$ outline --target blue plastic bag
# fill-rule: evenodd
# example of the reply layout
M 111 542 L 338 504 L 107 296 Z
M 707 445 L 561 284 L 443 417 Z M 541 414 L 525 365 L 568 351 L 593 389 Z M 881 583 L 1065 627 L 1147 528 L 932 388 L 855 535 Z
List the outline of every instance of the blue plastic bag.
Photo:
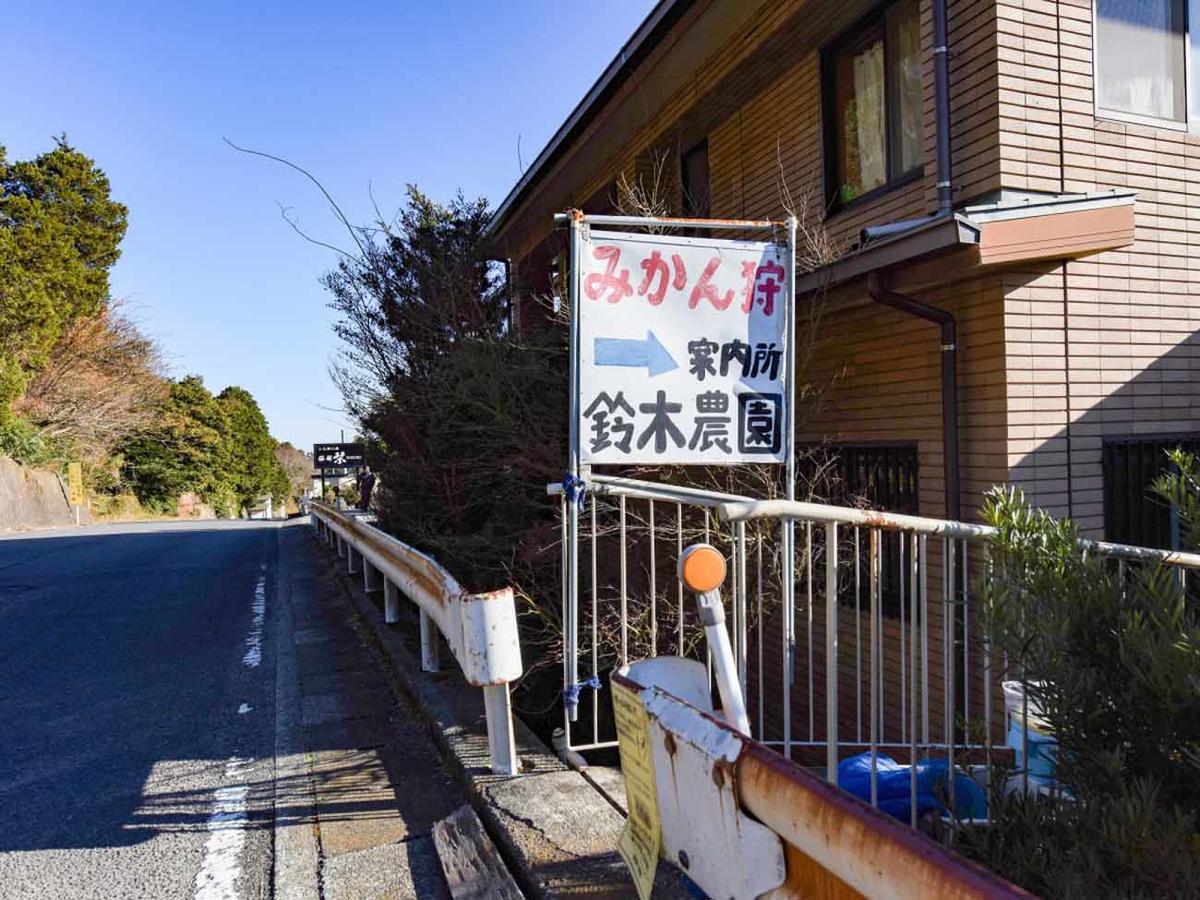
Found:
M 876 783 L 879 809 L 905 822 L 909 820 L 912 796 L 911 773 L 912 767 L 899 764 L 885 754 L 876 757 Z M 937 796 L 948 796 L 947 778 L 949 769 L 945 760 L 920 761 L 916 766 L 916 796 L 918 817 L 931 810 L 945 814 L 949 810 Z M 871 757 L 868 752 L 844 759 L 838 766 L 838 787 L 869 803 L 871 796 Z M 955 788 L 956 815 L 960 818 L 986 818 L 986 798 L 982 789 L 973 779 L 962 773 L 956 773 Z

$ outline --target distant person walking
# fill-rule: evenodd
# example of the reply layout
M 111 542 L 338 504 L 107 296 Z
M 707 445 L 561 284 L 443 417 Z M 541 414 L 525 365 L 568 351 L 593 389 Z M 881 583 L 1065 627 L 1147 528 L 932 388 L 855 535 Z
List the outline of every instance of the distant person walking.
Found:
M 369 466 L 364 466 L 363 470 L 356 479 L 359 496 L 358 508 L 361 510 L 369 510 L 371 497 L 374 488 L 376 483 L 376 476 L 371 470 Z

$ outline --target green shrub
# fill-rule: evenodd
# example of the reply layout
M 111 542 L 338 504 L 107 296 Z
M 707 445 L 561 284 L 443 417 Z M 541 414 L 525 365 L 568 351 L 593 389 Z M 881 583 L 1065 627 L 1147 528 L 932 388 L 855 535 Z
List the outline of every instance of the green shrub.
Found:
M 67 449 L 58 442 L 43 436 L 35 426 L 23 418 L 13 415 L 9 415 L 0 420 L 0 455 L 7 456 L 30 467 L 54 467 L 68 458 Z
M 989 496 L 984 515 L 999 531 L 991 546 L 992 574 L 985 591 L 985 615 L 995 649 L 1005 655 L 1013 672 L 1024 672 L 1029 699 L 1040 707 L 1058 742 L 1057 777 L 1067 792 L 1058 798 L 1005 797 L 999 790 L 992 799 L 993 827 L 966 832 L 963 848 L 1008 877 L 1034 891 L 1055 897 L 1200 896 L 1200 861 L 1196 834 L 1200 795 L 1200 608 L 1185 590 L 1176 570 L 1148 563 L 1119 566 L 1111 559 L 1081 551 L 1077 527 L 1032 507 L 1020 491 L 994 489 Z

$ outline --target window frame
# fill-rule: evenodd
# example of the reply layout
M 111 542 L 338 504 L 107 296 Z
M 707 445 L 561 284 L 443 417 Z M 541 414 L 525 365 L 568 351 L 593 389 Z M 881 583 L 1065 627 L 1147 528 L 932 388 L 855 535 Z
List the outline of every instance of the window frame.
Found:
M 886 0 L 841 32 L 820 51 L 824 195 L 829 215 L 861 205 L 923 178 L 927 161 L 924 144 L 924 103 L 922 103 L 922 160 L 908 171 L 892 176 L 891 171 L 894 145 L 899 129 L 897 104 L 893 102 L 898 93 L 896 86 L 889 78 L 892 67 L 894 49 L 888 40 L 887 15 L 890 9 L 903 0 Z M 837 111 L 837 56 L 855 45 L 864 42 L 868 32 L 879 31 L 883 48 L 883 91 L 885 107 L 884 151 L 888 177 L 883 183 L 847 201 L 841 199 L 838 169 L 841 149 L 838 136 Z M 918 26 L 920 22 L 920 2 L 917 6 Z M 922 40 L 921 53 L 925 52 L 925 44 Z
M 1183 70 L 1184 112 L 1183 121 L 1102 108 L 1099 99 L 1100 62 L 1099 41 L 1099 0 L 1091 0 L 1092 21 L 1091 26 L 1093 116 L 1094 120 L 1135 124 L 1181 132 L 1200 133 L 1200 115 L 1194 116 L 1191 109 L 1193 97 L 1200 94 L 1200 85 L 1193 85 L 1194 76 L 1191 47 L 1191 29 L 1193 22 L 1193 6 L 1200 7 L 1196 0 L 1183 0 L 1184 24 L 1183 28 L 1184 50 Z

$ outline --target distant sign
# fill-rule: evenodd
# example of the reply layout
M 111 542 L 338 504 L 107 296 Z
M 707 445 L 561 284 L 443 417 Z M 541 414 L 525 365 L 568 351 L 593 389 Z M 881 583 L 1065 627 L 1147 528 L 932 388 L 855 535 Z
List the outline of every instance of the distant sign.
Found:
M 70 505 L 78 507 L 85 504 L 81 462 L 69 462 L 67 468 L 68 501 Z
M 786 459 L 786 354 L 787 288 L 783 247 L 769 243 L 592 231 L 581 236 L 579 269 L 580 365 L 579 429 L 581 461 L 586 464 L 678 464 L 779 463 Z
M 314 464 L 315 469 L 340 469 L 362 467 L 366 461 L 363 444 L 353 443 L 337 443 L 335 444 L 315 444 L 313 452 Z
M 621 767 L 625 782 L 628 814 L 624 828 L 618 840 L 618 850 L 630 870 L 641 900 L 647 900 L 651 895 L 662 842 L 652 750 L 650 746 L 649 718 L 643 703 L 633 691 L 614 681 L 611 692 L 617 729 Z

